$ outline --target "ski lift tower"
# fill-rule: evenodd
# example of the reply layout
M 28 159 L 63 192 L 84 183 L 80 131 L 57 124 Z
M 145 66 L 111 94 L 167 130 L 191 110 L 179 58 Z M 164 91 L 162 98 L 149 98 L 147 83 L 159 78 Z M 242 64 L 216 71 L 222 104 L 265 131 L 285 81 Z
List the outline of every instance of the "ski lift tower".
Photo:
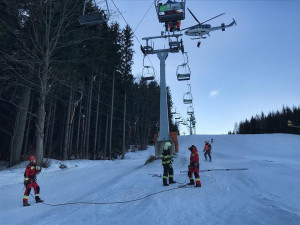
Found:
M 184 52 L 184 49 L 182 39 L 179 42 L 179 38 L 183 34 L 171 34 L 165 35 L 158 36 L 141 38 L 146 41 L 146 46 L 141 46 L 141 50 L 145 56 L 149 54 L 156 54 L 160 61 L 160 129 L 158 139 L 155 145 L 155 154 L 160 155 L 162 151 L 164 143 L 167 141 L 172 142 L 172 140 L 169 134 L 169 121 L 167 103 L 166 77 L 165 76 L 165 63 L 168 53 L 178 53 L 179 51 Z M 149 45 L 149 40 L 158 39 L 163 39 L 168 38 L 169 42 L 168 48 L 160 49 L 154 49 L 154 47 Z M 172 144 L 172 151 L 175 152 L 175 146 L 176 145 Z

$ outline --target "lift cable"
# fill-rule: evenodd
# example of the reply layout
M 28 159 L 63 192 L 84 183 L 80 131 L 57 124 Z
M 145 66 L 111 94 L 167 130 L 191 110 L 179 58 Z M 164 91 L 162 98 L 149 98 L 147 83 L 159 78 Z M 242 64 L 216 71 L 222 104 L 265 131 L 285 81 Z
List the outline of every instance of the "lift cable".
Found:
M 111 1 L 114 5 L 125 22 L 129 27 L 130 27 L 129 23 L 127 21 L 124 17 L 120 10 L 119 9 L 116 5 L 114 1 L 115 0 L 111 0 Z M 134 36 L 140 45 L 142 46 L 141 42 L 140 41 L 135 33 L 135 32 L 134 30 L 133 32 Z M 137 27 L 138 27 L 146 15 L 150 9 L 153 3 L 152 3 L 150 7 L 140 22 Z M 148 61 L 149 60 L 151 64 L 151 65 L 154 69 L 155 70 L 154 66 L 153 66 L 152 62 L 147 54 Z M 137 29 L 136 27 L 135 31 L 136 29 Z M 156 71 L 155 72 L 156 74 Z

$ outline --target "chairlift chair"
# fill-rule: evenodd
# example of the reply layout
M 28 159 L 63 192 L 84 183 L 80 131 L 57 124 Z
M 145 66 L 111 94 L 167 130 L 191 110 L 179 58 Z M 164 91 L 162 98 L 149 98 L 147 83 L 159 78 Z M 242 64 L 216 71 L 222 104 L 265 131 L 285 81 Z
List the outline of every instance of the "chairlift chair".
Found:
M 194 110 L 193 106 L 189 106 L 187 109 L 187 114 L 189 115 L 193 115 L 194 114 Z
M 150 81 L 154 80 L 155 76 L 154 72 L 154 68 L 151 66 L 144 66 L 142 73 L 142 78 L 140 78 L 144 81 Z
M 163 23 L 171 21 L 184 20 L 185 18 L 185 0 L 178 0 L 178 2 L 164 3 L 164 4 L 160 2 L 162 0 L 156 0 L 155 5 L 155 6 L 157 13 L 158 19 L 160 23 Z M 164 0 L 166 1 L 168 0 Z
M 174 110 L 172 107 L 171 114 L 174 115 L 176 114 L 176 107 Z
M 188 92 L 184 94 L 183 99 L 184 104 L 192 104 L 192 94 L 189 92 Z
M 98 24 L 107 23 L 109 16 L 109 12 L 107 0 L 105 0 L 107 9 L 107 13 L 104 12 L 104 10 L 102 10 L 99 12 L 93 12 L 86 14 L 86 4 L 88 0 L 85 0 L 84 4 L 83 15 L 80 15 L 78 19 L 80 25 L 94 25 Z M 96 6 L 96 3 L 95 4 Z
M 184 104 L 192 104 L 193 98 L 192 97 L 191 90 L 191 86 L 192 85 L 188 84 L 188 92 L 184 94 L 183 99 Z
M 175 119 L 178 120 L 176 119 L 181 119 L 181 118 L 180 114 L 176 114 Z
M 144 67 L 142 71 L 142 78 L 140 78 L 144 81 L 151 81 L 155 79 L 155 72 L 153 67 L 151 66 L 145 66 L 144 61 L 145 57 L 144 55 L 143 62 L 143 67 Z
M 191 71 L 189 66 L 188 63 L 188 57 L 186 51 L 185 53 L 187 61 L 182 64 L 178 66 L 176 72 L 178 82 L 179 81 L 191 80 L 190 79 Z

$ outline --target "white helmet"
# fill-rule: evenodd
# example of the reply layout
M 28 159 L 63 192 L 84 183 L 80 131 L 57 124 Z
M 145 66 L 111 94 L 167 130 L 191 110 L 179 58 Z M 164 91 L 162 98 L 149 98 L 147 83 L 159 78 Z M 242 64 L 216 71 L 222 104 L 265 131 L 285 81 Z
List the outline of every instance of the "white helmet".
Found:
M 162 149 L 167 150 L 173 145 L 169 142 L 166 142 L 164 145 L 164 148 Z

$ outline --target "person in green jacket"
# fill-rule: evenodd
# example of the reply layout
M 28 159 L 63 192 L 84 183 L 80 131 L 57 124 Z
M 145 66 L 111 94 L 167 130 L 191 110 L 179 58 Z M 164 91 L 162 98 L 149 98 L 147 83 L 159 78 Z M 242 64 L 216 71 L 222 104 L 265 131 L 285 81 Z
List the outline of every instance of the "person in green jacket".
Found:
M 176 181 L 174 181 L 173 176 L 174 173 L 172 165 L 173 160 L 171 156 L 171 148 L 172 144 L 170 142 L 166 142 L 164 145 L 162 156 L 162 163 L 164 171 L 163 174 L 163 184 L 164 186 L 168 186 L 173 183 L 176 183 Z M 169 178 L 169 185 L 168 183 L 168 177 Z

